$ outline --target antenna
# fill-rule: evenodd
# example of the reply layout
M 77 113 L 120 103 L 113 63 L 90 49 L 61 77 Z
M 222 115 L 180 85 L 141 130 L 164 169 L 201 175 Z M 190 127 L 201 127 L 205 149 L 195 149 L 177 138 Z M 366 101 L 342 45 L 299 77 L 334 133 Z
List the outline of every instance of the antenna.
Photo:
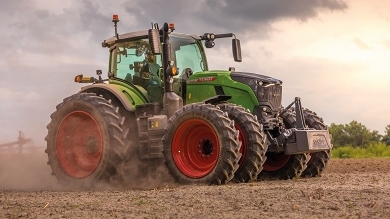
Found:
M 119 36 L 117 30 L 117 24 L 119 21 L 118 15 L 114 14 L 113 17 L 112 22 L 114 22 L 115 32 L 115 36 L 118 40 L 119 38 Z

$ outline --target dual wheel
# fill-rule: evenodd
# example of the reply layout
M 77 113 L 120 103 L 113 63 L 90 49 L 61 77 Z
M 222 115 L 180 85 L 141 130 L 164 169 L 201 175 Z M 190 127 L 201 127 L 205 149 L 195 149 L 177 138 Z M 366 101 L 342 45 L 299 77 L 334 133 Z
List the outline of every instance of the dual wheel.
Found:
M 228 182 L 233 179 L 237 182 L 247 182 L 255 180 L 262 169 L 262 166 L 265 160 L 265 139 L 262 128 L 253 115 L 242 107 L 231 104 L 222 104 L 218 106 L 214 106 L 209 104 L 191 104 L 184 107 L 176 112 L 174 116 L 170 119 L 167 129 L 167 133 L 164 139 L 164 146 L 163 151 L 166 165 L 175 179 L 181 183 L 199 183 L 203 182 L 213 184 L 223 184 Z

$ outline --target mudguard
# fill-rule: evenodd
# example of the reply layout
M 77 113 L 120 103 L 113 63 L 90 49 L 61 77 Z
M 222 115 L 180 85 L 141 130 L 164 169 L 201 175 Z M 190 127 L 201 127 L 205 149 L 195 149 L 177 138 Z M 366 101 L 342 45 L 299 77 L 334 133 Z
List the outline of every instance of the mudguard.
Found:
M 102 89 L 116 96 L 118 99 L 122 104 L 126 110 L 133 112 L 135 111 L 135 106 L 147 103 L 150 101 L 146 95 L 146 91 L 141 87 L 135 89 L 129 86 L 124 83 L 119 82 L 117 83 L 112 83 L 108 84 L 102 83 L 98 83 L 82 87 L 79 93 L 91 92 L 98 93 L 97 91 Z

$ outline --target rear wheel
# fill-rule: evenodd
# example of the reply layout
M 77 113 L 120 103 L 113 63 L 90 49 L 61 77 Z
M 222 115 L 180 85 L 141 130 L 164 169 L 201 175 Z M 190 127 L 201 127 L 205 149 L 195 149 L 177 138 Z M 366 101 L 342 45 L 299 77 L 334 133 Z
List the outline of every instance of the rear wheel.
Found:
M 124 124 L 125 118 L 119 114 L 119 108 L 112 105 L 111 101 L 92 93 L 79 93 L 71 96 L 65 99 L 61 104 L 57 105 L 57 110 L 51 116 L 51 121 L 48 126 L 48 134 L 46 138 L 47 144 L 48 163 L 52 169 L 52 174 L 55 175 L 60 183 L 80 188 L 86 188 L 94 186 L 96 182 L 110 181 L 115 174 L 119 172 L 118 167 L 124 159 L 124 154 L 129 146 L 129 141 L 126 139 L 129 131 Z
M 301 176 L 311 177 L 321 176 L 321 174 L 326 167 L 329 160 L 330 160 L 331 154 L 330 150 L 326 150 L 326 151 L 317 152 L 315 153 L 311 153 L 311 158 L 308 163 L 307 167 Z M 306 125 L 310 128 L 313 128 L 317 130 L 326 130 L 327 128 L 328 127 L 324 124 L 323 119 L 319 117 L 316 113 L 307 109 L 303 109 L 303 112 L 305 120 Z
M 163 139 L 163 151 L 165 162 L 174 179 L 183 184 L 194 183 L 224 184 L 230 181 L 238 167 L 238 158 L 237 154 L 239 149 L 238 137 L 238 133 L 234 128 L 234 122 L 231 121 L 226 114 L 213 105 L 207 104 L 191 104 L 185 106 L 176 112 L 168 121 L 167 132 Z
M 281 153 L 267 152 L 266 155 L 267 159 L 263 165 L 263 171 L 259 175 L 258 179 L 289 179 L 296 178 L 300 176 L 307 166 L 307 163 L 310 158 L 310 154 L 303 154 L 285 155 L 282 151 Z M 290 110 L 284 114 L 283 119 L 284 124 L 286 128 L 291 128 L 296 127 L 296 117 L 294 113 Z
M 262 126 L 257 122 L 257 118 L 249 112 L 244 108 L 240 106 L 233 104 L 221 104 L 219 106 L 221 110 L 228 113 L 229 118 L 235 121 L 235 127 L 239 132 L 239 139 L 241 142 L 240 152 L 242 155 L 239 161 L 238 160 L 239 167 L 234 176 L 234 180 L 238 182 L 249 182 L 257 179 L 258 174 L 262 171 L 264 163 L 266 159 L 265 154 L 266 150 L 265 142 L 266 138 L 265 138 Z

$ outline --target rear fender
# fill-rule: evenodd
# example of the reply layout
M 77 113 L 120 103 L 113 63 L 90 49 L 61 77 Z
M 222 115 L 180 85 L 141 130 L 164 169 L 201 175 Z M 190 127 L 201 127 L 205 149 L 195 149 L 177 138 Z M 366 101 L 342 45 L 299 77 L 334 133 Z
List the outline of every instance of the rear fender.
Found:
M 94 84 L 83 87 L 81 89 L 78 93 L 95 93 L 98 95 L 102 95 L 111 99 L 114 97 L 122 104 L 127 111 L 135 112 L 135 106 L 147 103 L 150 101 L 144 96 L 146 95 L 141 94 L 136 90 L 135 89 L 131 89 L 131 87 L 124 86 L 117 84 L 107 84 L 101 83 L 99 84 Z

